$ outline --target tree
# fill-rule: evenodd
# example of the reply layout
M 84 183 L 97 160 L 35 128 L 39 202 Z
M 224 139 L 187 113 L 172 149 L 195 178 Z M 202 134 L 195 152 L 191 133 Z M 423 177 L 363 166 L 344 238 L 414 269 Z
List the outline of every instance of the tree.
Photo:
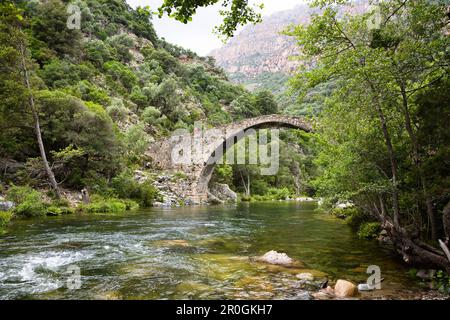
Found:
M 325 192 L 325 188 L 357 199 L 362 207 L 376 215 L 390 233 L 399 251 L 408 262 L 430 263 L 450 271 L 450 264 L 441 253 L 418 238 L 421 233 L 420 225 L 414 222 L 421 218 L 421 211 L 424 206 L 432 230 L 430 238 L 436 238 L 437 230 L 433 209 L 430 205 L 428 183 L 423 172 L 422 163 L 425 157 L 432 157 L 429 153 L 420 153 L 423 147 L 417 139 L 417 130 L 413 124 L 415 117 L 414 96 L 448 75 L 448 57 L 445 53 L 449 43 L 445 28 L 448 20 L 445 14 L 445 5 L 439 2 L 433 3 L 419 0 L 411 1 L 392 1 L 380 2 L 379 7 L 384 19 L 378 29 L 369 28 L 368 22 L 372 17 L 372 13 L 340 17 L 332 1 L 316 1 L 323 6 L 323 13 L 313 16 L 311 25 L 295 27 L 288 33 L 296 37 L 308 62 L 292 81 L 293 88 L 304 96 L 313 88 L 332 79 L 336 82 L 337 88 L 328 102 L 330 110 L 324 114 L 322 131 L 329 144 L 319 158 L 324 169 L 323 175 L 317 187 Z M 423 194 L 423 205 L 416 206 L 411 199 L 415 193 Z M 405 213 L 410 211 L 409 206 L 415 206 L 414 217 Z M 422 238 L 429 239 L 425 233 Z
M 29 12 L 31 19 L 31 25 L 34 37 L 43 45 L 45 45 L 62 57 L 68 55 L 79 59 L 80 52 L 82 35 L 80 30 L 67 28 L 67 22 L 69 15 L 65 4 L 59 0 L 49 0 L 37 6 L 37 10 L 33 10 L 33 12 Z
M 24 17 L 21 10 L 19 10 L 11 1 L 7 1 L 1 4 L 0 11 L 2 14 L 1 30 L 6 30 L 10 38 L 8 42 L 9 50 L 15 50 L 14 54 L 16 61 L 12 60 L 13 66 L 10 70 L 12 78 L 18 80 L 16 72 L 19 71 L 25 87 L 24 92 L 27 99 L 28 106 L 32 114 L 36 139 L 40 153 L 41 159 L 51 185 L 57 197 L 61 199 L 61 193 L 53 172 L 48 162 L 44 144 L 43 142 L 39 118 L 34 96 L 29 68 L 31 61 L 27 47 L 27 41 L 26 36 L 22 30 L 22 26 L 24 22 Z M 15 69 L 14 67 L 18 67 L 20 69 Z
M 278 105 L 273 94 L 270 91 L 264 90 L 257 93 L 255 98 L 255 102 L 256 106 L 260 111 L 261 114 L 264 115 L 274 114 L 278 113 Z

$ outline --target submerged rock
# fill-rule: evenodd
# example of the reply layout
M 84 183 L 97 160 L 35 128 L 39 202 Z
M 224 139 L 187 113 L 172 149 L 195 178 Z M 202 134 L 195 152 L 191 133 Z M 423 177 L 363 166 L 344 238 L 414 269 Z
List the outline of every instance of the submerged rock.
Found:
M 336 283 L 334 290 L 335 295 L 342 298 L 345 297 L 353 297 L 356 293 L 356 285 L 351 282 L 345 280 L 339 279 Z
M 284 253 L 279 253 L 273 250 L 268 252 L 262 256 L 258 258 L 257 257 L 257 261 L 263 262 L 276 265 L 291 266 L 294 262 L 295 261 Z
M 156 243 L 155 244 L 159 246 L 176 247 L 187 247 L 191 246 L 189 244 L 186 240 L 158 240 L 154 242 Z

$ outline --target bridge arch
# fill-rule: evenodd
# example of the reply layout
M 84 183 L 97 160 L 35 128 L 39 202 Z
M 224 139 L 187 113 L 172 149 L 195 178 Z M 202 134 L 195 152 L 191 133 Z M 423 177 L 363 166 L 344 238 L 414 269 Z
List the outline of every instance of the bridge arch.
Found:
M 216 154 L 226 154 L 228 150 L 247 135 L 241 133 L 252 129 L 256 130 L 266 128 L 284 128 L 299 129 L 308 132 L 312 132 L 312 125 L 303 118 L 278 115 L 267 115 L 254 118 L 246 119 L 240 122 L 226 126 L 221 128 L 226 134 L 224 138 L 218 140 L 205 154 L 205 158 L 204 165 L 199 168 L 196 174 L 197 183 L 192 193 L 192 197 L 195 201 L 200 202 L 206 201 L 208 196 L 208 186 L 216 165 L 216 164 L 212 159 L 216 158 Z

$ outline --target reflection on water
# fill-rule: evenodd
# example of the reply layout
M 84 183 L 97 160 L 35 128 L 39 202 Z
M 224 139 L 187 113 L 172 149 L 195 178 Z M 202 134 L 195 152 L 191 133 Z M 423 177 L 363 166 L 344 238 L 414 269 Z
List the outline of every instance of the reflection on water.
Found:
M 358 240 L 343 222 L 324 215 L 313 213 L 314 204 L 288 202 L 290 203 L 270 203 L 240 204 L 236 206 L 194 207 L 163 209 L 153 209 L 120 216 L 71 216 L 20 221 L 15 221 L 6 234 L 0 236 L 0 298 L 5 299 L 251 299 L 307 299 L 316 288 L 305 287 L 294 275 L 303 272 L 311 272 L 319 279 L 327 277 L 331 279 L 342 278 L 364 283 L 368 277 L 365 272 L 368 265 L 379 265 L 384 279 L 383 289 L 371 296 L 387 298 L 413 293 L 421 290 L 405 276 L 407 269 L 390 251 L 379 246 L 376 242 Z M 271 266 L 255 262 L 251 259 L 270 250 L 276 250 L 304 263 L 302 269 Z M 76 264 L 81 270 L 81 290 L 67 290 L 67 267 Z

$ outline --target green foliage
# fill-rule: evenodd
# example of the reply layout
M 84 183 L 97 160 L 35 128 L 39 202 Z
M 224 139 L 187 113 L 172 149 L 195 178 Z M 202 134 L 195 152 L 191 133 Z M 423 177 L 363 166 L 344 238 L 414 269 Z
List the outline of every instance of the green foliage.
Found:
M 111 61 L 104 63 L 103 68 L 111 78 L 113 80 L 119 83 L 129 92 L 131 92 L 132 88 L 136 85 L 138 80 L 137 76 L 133 73 L 131 69 L 125 65 L 117 61 Z
M 122 200 L 111 198 L 106 199 L 98 198 L 90 204 L 80 206 L 80 209 L 88 213 L 110 213 L 108 214 L 124 213 L 127 209 L 127 203 L 129 208 L 129 202 L 126 203 Z
M 62 215 L 73 214 L 75 213 L 75 209 L 67 206 L 63 206 L 51 205 L 46 210 L 46 214 L 49 216 L 57 216 Z
M 82 34 L 79 30 L 67 28 L 67 22 L 69 15 L 67 12 L 66 6 L 61 0 L 49 0 L 39 5 L 29 16 L 32 16 L 31 23 L 31 27 L 34 37 L 38 40 L 40 45 L 45 45 L 61 57 L 65 55 L 69 55 L 77 57 L 79 53 L 78 49 L 81 45 Z
M 140 206 L 144 208 L 151 207 L 153 203 L 158 196 L 158 192 L 149 181 L 147 181 L 141 184 L 136 181 L 133 176 L 131 172 L 124 171 L 120 174 L 112 179 L 111 185 L 115 193 L 119 198 L 124 199 L 132 199 L 138 202 Z
M 125 134 L 124 141 L 127 146 L 127 153 L 126 155 L 130 162 L 137 162 L 143 157 L 145 152 L 148 148 L 150 141 L 150 137 L 146 133 L 144 129 L 144 124 L 138 124 L 130 127 Z
M 28 200 L 33 201 L 40 202 L 42 197 L 40 193 L 29 186 L 18 186 L 12 185 L 7 191 L 7 199 L 17 204 L 20 204 Z
M 16 206 L 12 212 L 16 217 L 34 217 L 48 215 L 55 216 L 65 214 L 72 214 L 75 210 L 71 208 L 68 202 L 61 200 L 48 204 L 43 201 L 43 195 L 36 190 L 28 186 L 11 186 L 8 190 L 7 195 L 7 199 L 16 203 Z
M 380 223 L 376 222 L 369 222 L 361 225 L 357 233 L 359 238 L 364 239 L 376 239 L 381 231 L 381 227 Z
M 272 199 L 277 200 L 284 200 L 290 197 L 291 194 L 288 188 L 284 187 L 284 188 L 277 189 L 279 188 L 269 188 L 268 191 L 267 196 Z
M 107 44 L 108 44 L 113 48 L 114 48 L 117 53 L 117 58 L 118 56 L 119 60 L 126 63 L 132 60 L 132 56 L 130 52 L 131 49 L 135 46 L 134 42 L 132 38 L 125 34 L 121 34 L 119 35 L 115 35 L 107 39 Z
M 373 221 L 373 217 L 372 219 L 367 212 L 353 208 L 344 209 L 344 210 L 346 218 L 346 222 L 354 231 L 358 231 L 359 230 L 361 226 L 370 221 Z
M 146 108 L 145 108 L 141 115 L 141 120 L 145 123 L 151 125 L 155 125 L 160 117 L 161 115 L 161 113 L 157 108 L 150 106 Z
M 3 228 L 7 226 L 11 219 L 13 215 L 13 213 L 8 211 L 4 212 L 5 211 L 0 211 L 0 231 Z
M 39 73 L 42 78 L 49 87 L 56 88 L 61 88 L 76 84 L 82 80 L 88 79 L 92 78 L 93 74 L 93 68 L 85 64 L 74 64 L 68 61 L 56 59 L 52 59 L 48 64 L 47 63 Z
M 18 217 L 27 217 L 42 216 L 46 214 L 46 207 L 42 199 L 42 195 L 37 191 L 28 186 L 12 186 L 7 193 L 7 199 L 16 203 L 16 207 L 13 210 L 13 214 Z
M 158 9 L 160 18 L 165 13 L 183 23 L 187 23 L 192 20 L 192 17 L 196 12 L 199 7 L 206 7 L 221 2 L 223 7 L 220 13 L 223 17 L 223 23 L 219 26 L 216 27 L 216 32 L 221 35 L 226 39 L 231 38 L 238 27 L 250 23 L 256 23 L 260 22 L 262 18 L 260 13 L 256 11 L 263 8 L 263 4 L 251 6 L 248 1 L 234 0 L 230 1 L 210 0 L 205 0 L 195 1 L 191 0 L 185 1 L 169 0 L 165 0 L 161 6 Z
M 126 108 L 122 100 L 120 99 L 113 99 L 112 104 L 108 106 L 106 110 L 109 115 L 113 120 L 117 122 L 126 120 L 130 111 L 130 110 Z
M 433 278 L 433 282 L 435 283 L 438 288 L 439 291 L 444 294 L 449 294 L 450 292 L 450 275 L 446 273 L 446 272 L 442 270 L 438 270 L 435 277 Z
M 269 91 L 261 91 L 256 94 L 255 101 L 256 107 L 261 111 L 259 112 L 263 115 L 274 114 L 278 113 L 278 105 L 273 94 Z

